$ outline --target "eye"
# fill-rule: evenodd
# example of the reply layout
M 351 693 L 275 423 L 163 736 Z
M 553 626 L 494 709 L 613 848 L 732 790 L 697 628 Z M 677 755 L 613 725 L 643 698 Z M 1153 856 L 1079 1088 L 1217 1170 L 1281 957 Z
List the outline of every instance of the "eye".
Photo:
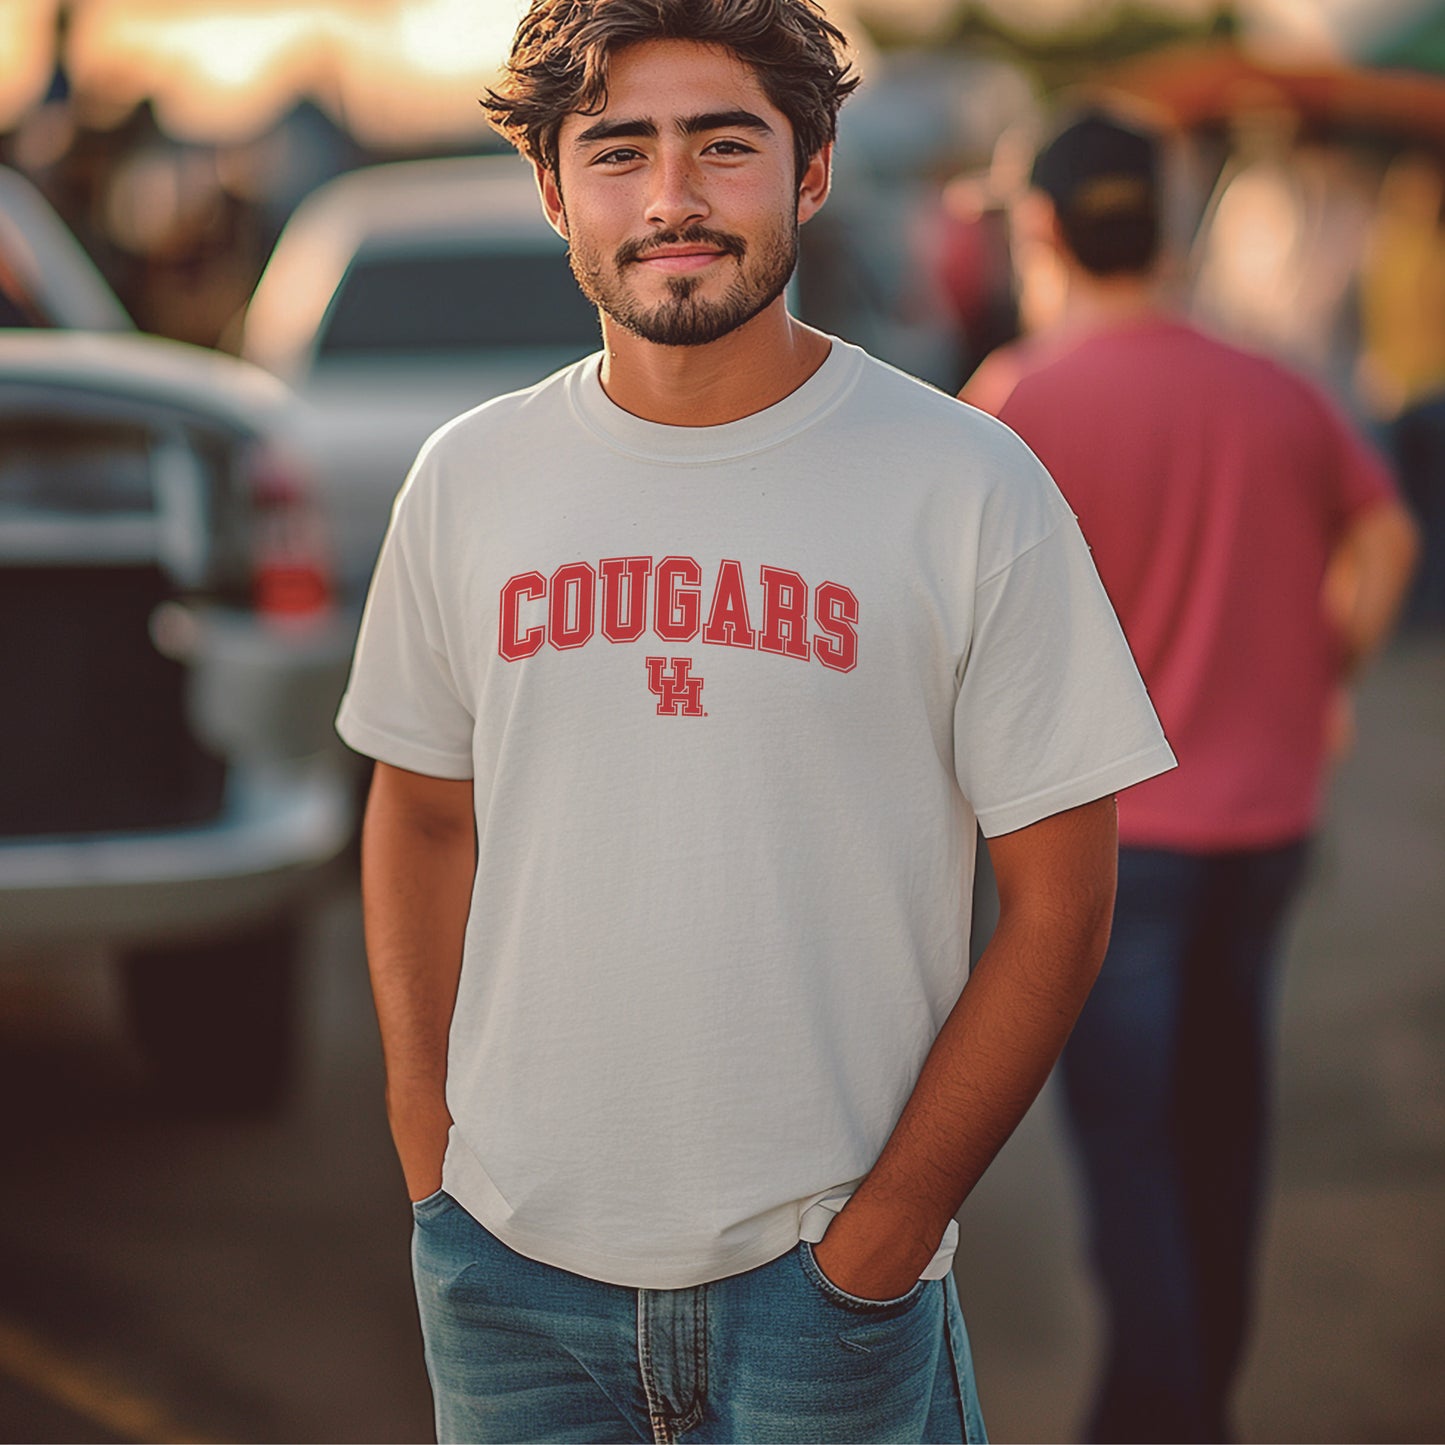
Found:
M 754 148 L 740 141 L 729 139 L 723 139 L 711 143 L 707 148 L 707 153 L 728 157 L 743 156 L 756 153 Z
M 641 157 L 641 152 L 631 147 L 619 147 L 602 153 L 595 157 L 591 163 L 595 165 L 617 165 L 629 163 Z

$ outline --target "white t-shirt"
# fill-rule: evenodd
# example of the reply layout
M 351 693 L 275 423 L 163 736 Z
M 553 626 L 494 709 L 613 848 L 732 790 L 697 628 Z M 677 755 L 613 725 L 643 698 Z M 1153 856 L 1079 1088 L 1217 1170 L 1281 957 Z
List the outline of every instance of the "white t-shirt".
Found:
M 595 1279 L 640 1288 L 686 1287 L 756 1267 L 813 1237 L 878 1155 L 966 978 L 975 829 L 1002 834 L 1152 776 L 1174 763 L 1072 515 L 1039 463 L 1004 426 L 835 340 L 823 367 L 777 406 L 728 425 L 686 429 L 647 422 L 619 409 L 601 389 L 598 356 L 460 417 L 427 442 L 399 498 L 366 609 L 339 732 L 353 748 L 408 771 L 474 782 L 479 857 L 449 1051 L 446 1188 L 485 1226 L 521 1254 Z M 954 1230 L 926 1273 L 947 1270 Z

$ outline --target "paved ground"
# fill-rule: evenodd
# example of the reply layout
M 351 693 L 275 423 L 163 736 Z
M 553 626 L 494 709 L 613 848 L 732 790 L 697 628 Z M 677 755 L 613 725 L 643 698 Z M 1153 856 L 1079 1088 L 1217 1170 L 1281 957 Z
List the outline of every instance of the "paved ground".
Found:
M 118 1032 L 114 995 L 101 959 L 0 975 L 0 1439 L 44 1441 L 412 1441 L 429 1439 L 427 1399 L 406 1275 L 407 1217 L 383 1130 L 378 1059 L 362 970 L 355 893 L 344 894 L 319 924 L 314 952 L 310 1065 L 299 1105 L 281 1121 L 210 1125 L 166 1114 L 150 1096 Z M 1286 984 L 1277 1181 L 1266 1252 L 1260 1326 L 1240 1413 L 1248 1440 L 1392 1441 L 1445 1439 L 1445 774 L 1445 645 L 1413 645 L 1387 658 L 1362 697 L 1362 748 L 1340 777 L 1333 814 L 1293 943 Z M 1096 1331 L 1078 1252 L 1076 1204 L 1046 1095 L 967 1208 L 959 1272 L 995 1440 L 1069 1440 L 1082 1402 Z

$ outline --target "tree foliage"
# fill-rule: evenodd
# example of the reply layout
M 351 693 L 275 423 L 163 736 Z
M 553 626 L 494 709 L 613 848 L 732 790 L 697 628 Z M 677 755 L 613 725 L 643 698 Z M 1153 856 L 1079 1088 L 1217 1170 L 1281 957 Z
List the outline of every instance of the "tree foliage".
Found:
M 1158 9 L 1125 2 L 1107 11 L 1101 17 L 1043 32 L 1012 26 L 967 0 L 957 0 L 956 13 L 937 42 L 941 47 L 1008 58 L 1036 76 L 1045 89 L 1051 91 L 1080 82 L 1099 70 L 1162 46 L 1197 40 L 1231 36 L 1238 32 L 1238 22 L 1233 3 L 1223 0 L 1214 14 L 1199 22 L 1173 17 Z M 866 19 L 871 38 L 884 50 L 916 43 L 916 35 L 889 24 L 886 16 L 876 13 Z

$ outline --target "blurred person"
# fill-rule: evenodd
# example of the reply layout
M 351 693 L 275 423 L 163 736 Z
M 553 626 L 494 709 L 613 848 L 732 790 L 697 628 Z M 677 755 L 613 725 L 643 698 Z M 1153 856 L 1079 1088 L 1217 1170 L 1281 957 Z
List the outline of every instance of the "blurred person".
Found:
M 965 364 L 959 376 L 969 375 L 985 356 L 1018 336 L 1018 311 L 1008 244 L 1007 211 L 994 197 L 988 177 L 971 175 L 955 178 L 942 189 L 931 241 L 931 269 L 958 338 Z
M 1356 343 L 1352 300 L 1372 210 L 1372 181 L 1367 168 L 1348 150 L 1302 138 L 1299 116 L 1278 97 L 1274 104 L 1258 103 L 1242 108 L 1231 124 L 1231 154 L 1208 205 L 1193 246 L 1190 312 L 1194 320 L 1243 344 L 1282 356 L 1311 374 L 1348 386 Z
M 489 116 L 535 166 L 542 204 L 602 322 L 603 353 L 456 419 L 427 442 L 400 496 L 370 593 L 339 729 L 377 762 L 362 849 L 367 946 L 387 1065 L 389 1118 L 415 1214 L 414 1273 L 441 1440 L 981 1441 L 983 1426 L 951 1264 L 960 1206 L 1045 1079 L 1102 958 L 1114 883 L 1114 792 L 1173 763 L 1067 505 L 1007 429 L 789 316 L 784 300 L 800 227 L 826 202 L 837 110 L 854 85 L 842 35 L 811 0 L 537 0 L 524 17 Z M 1004 903 L 993 942 L 965 985 L 975 818 L 988 837 Z
M 1405 152 L 1390 165 L 1380 187 L 1374 225 L 1361 267 L 1360 285 L 1364 348 L 1359 379 L 1378 416 L 1387 424 L 1403 492 L 1423 535 L 1422 561 L 1408 603 L 1407 617 L 1415 623 L 1445 623 L 1445 224 L 1445 175 L 1434 156 Z
M 1416 539 L 1384 467 L 1322 393 L 1277 363 L 1214 340 L 1172 314 L 1158 300 L 1161 145 L 1156 136 L 1094 110 L 1067 122 L 1039 152 L 1014 216 L 1021 267 L 1042 266 L 1062 303 L 1052 328 L 987 361 L 962 395 L 984 400 L 1049 466 L 1078 519 L 1180 763 L 1177 771 L 1145 782 L 1119 800 L 1120 866 L 1113 934 L 1100 976 L 1062 1057 L 1065 1111 L 1081 1167 L 1091 1226 L 1092 1259 L 1106 1304 L 1108 1347 L 1086 1431 L 1089 1441 L 1219 1441 L 1234 1438 L 1228 1403 L 1246 1339 L 1264 1170 L 1274 989 L 1284 923 L 1300 885 L 1335 742 L 1346 729 L 1342 692 L 1389 632 L 1410 574 Z

